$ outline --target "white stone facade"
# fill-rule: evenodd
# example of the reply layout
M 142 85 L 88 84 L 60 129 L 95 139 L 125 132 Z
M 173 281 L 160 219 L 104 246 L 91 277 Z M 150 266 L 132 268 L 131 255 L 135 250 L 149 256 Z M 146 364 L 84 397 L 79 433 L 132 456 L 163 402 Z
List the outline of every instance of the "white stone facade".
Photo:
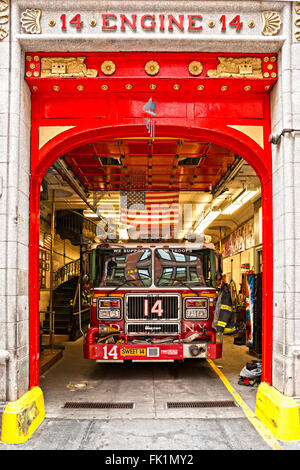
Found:
M 175 0 L 164 1 L 109 1 L 83 0 L 63 2 L 64 12 L 69 14 L 81 12 L 85 21 L 102 13 L 156 13 L 199 13 L 207 18 L 219 18 L 221 12 L 233 16 L 240 13 L 247 25 L 252 18 L 257 25 L 252 29 L 246 27 L 239 36 L 231 30 L 225 35 L 214 29 L 205 28 L 201 34 L 184 34 L 178 31 L 156 34 L 138 29 L 136 33 L 117 32 L 105 35 L 99 28 L 87 28 L 80 34 L 74 29 L 63 34 L 57 25 L 53 27 L 49 26 L 49 20 L 54 17 L 58 20 L 62 10 L 62 2 L 58 0 L 0 0 L 0 26 L 9 29 L 8 35 L 0 40 L 0 286 L 0 401 L 15 400 L 28 390 L 29 339 L 28 314 L 28 249 L 31 98 L 24 76 L 25 51 L 140 51 L 144 50 L 168 51 L 237 52 L 279 52 L 278 82 L 271 94 L 272 133 L 280 133 L 284 129 L 300 129 L 300 32 L 300 20 L 300 2 L 282 1 L 195 1 L 187 2 Z M 300 397 L 300 214 L 297 190 L 300 185 L 300 132 L 290 132 L 283 135 L 279 144 L 273 147 L 274 243 L 274 330 L 273 353 L 273 385 L 281 392 L 289 396 Z M 42 10 L 41 34 L 32 34 L 25 31 L 20 22 L 22 12 L 33 8 Z M 283 23 L 277 35 L 265 36 L 261 34 L 261 11 L 277 11 Z M 8 22 L 2 19 L 7 16 Z

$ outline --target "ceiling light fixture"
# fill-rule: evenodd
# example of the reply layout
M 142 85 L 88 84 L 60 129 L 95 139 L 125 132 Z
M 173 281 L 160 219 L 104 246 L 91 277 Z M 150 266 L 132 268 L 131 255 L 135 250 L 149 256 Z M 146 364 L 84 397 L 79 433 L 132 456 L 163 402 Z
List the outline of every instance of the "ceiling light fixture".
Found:
M 222 211 L 222 214 L 226 215 L 230 215 L 240 208 L 250 200 L 257 194 L 259 190 L 258 189 L 248 190 L 250 189 L 245 189 L 233 202 Z
M 194 232 L 196 234 L 202 234 L 207 227 L 216 219 L 221 212 L 221 210 L 216 208 L 213 208 L 203 219 L 195 229 Z

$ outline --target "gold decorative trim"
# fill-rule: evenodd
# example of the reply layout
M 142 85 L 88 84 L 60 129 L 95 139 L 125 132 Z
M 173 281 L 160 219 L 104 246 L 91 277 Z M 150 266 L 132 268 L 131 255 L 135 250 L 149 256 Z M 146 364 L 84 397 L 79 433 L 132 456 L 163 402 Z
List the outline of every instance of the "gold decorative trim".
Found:
M 256 142 L 263 150 L 264 148 L 264 130 L 263 126 L 252 126 L 232 125 L 227 125 L 227 126 L 235 129 L 246 135 Z
M 272 36 L 277 34 L 280 30 L 282 22 L 281 19 L 280 14 L 275 11 L 264 11 L 260 14 L 262 14 L 263 25 L 262 34 L 266 36 Z
M 146 73 L 151 76 L 157 75 L 160 69 L 160 66 L 158 62 L 153 60 L 151 60 L 146 63 L 144 68 Z
M 41 59 L 41 78 L 54 77 L 62 77 L 66 78 L 71 77 L 95 77 L 98 75 L 98 71 L 95 69 L 88 69 L 85 63 L 86 57 L 81 56 L 79 57 L 45 57 Z
M 33 34 L 41 34 L 41 28 L 40 21 L 42 13 L 41 10 L 37 9 L 27 9 L 22 13 L 20 21 L 24 30 L 28 33 Z
M 115 73 L 116 69 L 116 65 L 113 61 L 109 60 L 105 60 L 101 65 L 101 70 L 103 74 L 107 75 L 111 75 Z
M 201 62 L 197 61 L 193 61 L 189 63 L 188 69 L 190 74 L 194 76 L 197 76 L 201 74 L 203 70 L 203 66 Z
M 7 25 L 9 24 L 9 12 L 7 12 L 9 5 L 8 0 L 0 0 L 0 41 L 1 41 L 7 37 L 9 32 L 9 29 Z
M 55 137 L 63 132 L 72 128 L 77 127 L 75 126 L 40 126 L 39 129 L 39 150 L 46 144 Z
M 300 15 L 300 1 L 297 1 L 295 4 L 295 11 L 297 15 Z M 300 41 L 300 29 L 296 31 L 295 32 L 295 37 L 297 41 Z M 300 17 L 295 19 L 295 26 L 299 28 L 300 28 Z
M 261 58 L 257 57 L 243 57 L 239 58 L 227 57 L 218 57 L 219 63 L 216 69 L 208 70 L 207 72 L 207 76 L 213 78 L 227 78 L 231 77 L 240 78 L 247 78 L 251 77 L 256 78 L 262 78 L 262 62 Z

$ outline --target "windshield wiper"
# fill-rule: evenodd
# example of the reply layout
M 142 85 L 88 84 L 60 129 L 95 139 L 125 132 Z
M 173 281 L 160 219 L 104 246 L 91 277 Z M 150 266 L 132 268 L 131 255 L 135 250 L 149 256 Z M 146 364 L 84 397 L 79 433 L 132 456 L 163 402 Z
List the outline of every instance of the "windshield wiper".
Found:
M 190 290 L 197 296 L 199 296 L 199 293 L 198 293 L 187 284 L 182 281 L 179 279 L 175 279 L 174 282 L 178 282 L 183 286 L 187 287 Z M 173 286 L 174 288 L 174 283 Z
M 127 285 L 128 280 L 125 281 L 116 287 L 111 291 L 106 295 L 109 296 L 121 287 L 125 285 L 126 283 Z
M 110 295 L 121 287 L 125 285 L 127 282 L 140 281 L 142 282 L 142 279 L 135 279 L 131 280 L 127 280 L 122 283 L 119 285 L 108 294 L 107 293 L 108 297 Z M 151 276 L 146 276 L 144 273 L 143 276 L 144 277 L 151 280 L 152 279 Z

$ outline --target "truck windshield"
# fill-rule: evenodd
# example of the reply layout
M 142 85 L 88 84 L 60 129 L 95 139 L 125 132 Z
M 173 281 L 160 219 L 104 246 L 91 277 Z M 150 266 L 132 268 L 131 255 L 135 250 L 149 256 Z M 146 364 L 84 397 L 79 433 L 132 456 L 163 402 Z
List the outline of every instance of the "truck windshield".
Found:
M 130 287 L 149 287 L 152 283 L 152 278 L 151 273 L 152 269 L 151 250 L 147 249 L 113 249 L 109 250 L 96 250 L 96 272 L 95 287 L 115 287 L 119 286 Z
M 159 248 L 155 250 L 155 277 L 154 281 L 156 286 L 161 287 L 175 287 L 186 285 L 192 287 L 212 287 L 211 260 L 211 250 L 207 249 L 197 250 L 176 248 L 164 249 Z

